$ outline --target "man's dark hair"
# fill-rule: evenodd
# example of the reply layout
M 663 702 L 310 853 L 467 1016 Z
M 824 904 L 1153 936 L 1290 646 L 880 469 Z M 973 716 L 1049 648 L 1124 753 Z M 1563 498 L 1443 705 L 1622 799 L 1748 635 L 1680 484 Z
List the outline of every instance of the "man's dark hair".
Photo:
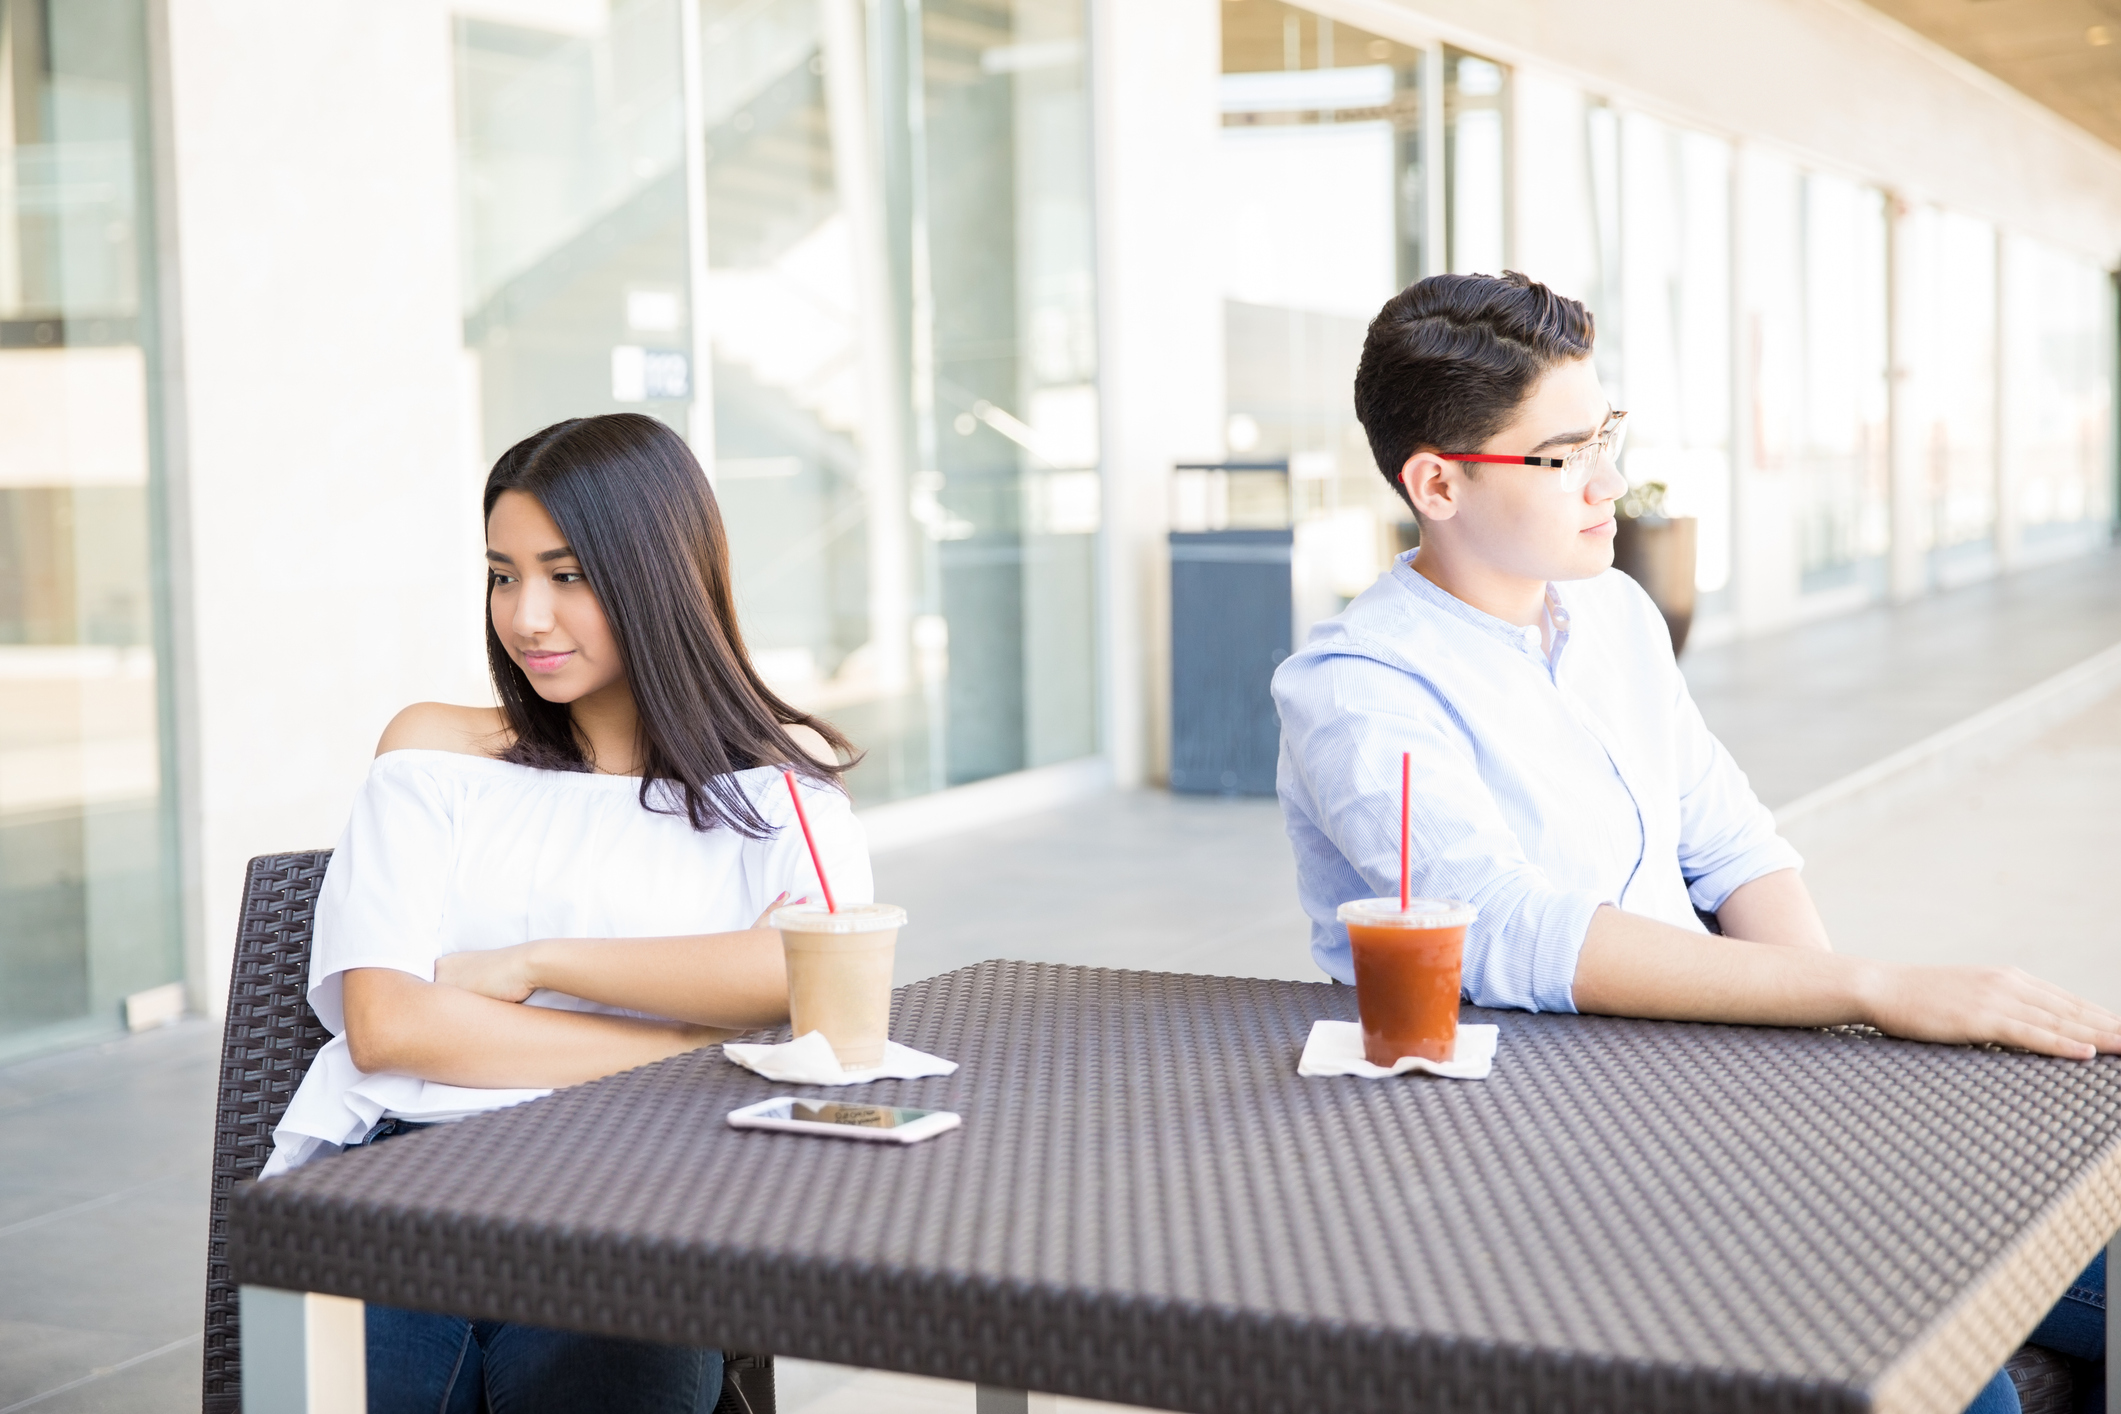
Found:
M 1382 475 L 1404 501 L 1407 497 L 1399 473 L 1408 459 L 1419 451 L 1473 452 L 1508 423 L 1537 380 L 1558 362 L 1590 354 L 1594 339 L 1593 317 L 1585 307 L 1514 271 L 1500 276 L 1445 274 L 1419 279 L 1388 301 L 1369 326 L 1354 386 L 1355 409 Z

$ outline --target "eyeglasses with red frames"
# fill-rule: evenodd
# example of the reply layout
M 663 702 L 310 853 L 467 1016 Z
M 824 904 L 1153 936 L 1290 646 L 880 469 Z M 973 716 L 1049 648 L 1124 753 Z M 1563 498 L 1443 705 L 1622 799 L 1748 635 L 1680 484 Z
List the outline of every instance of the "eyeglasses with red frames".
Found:
M 1439 452 L 1437 456 L 1446 461 L 1523 465 L 1560 470 L 1561 488 L 1565 492 L 1580 489 L 1603 460 L 1609 458 L 1617 461 L 1625 443 L 1628 413 L 1616 410 L 1611 412 L 1596 434 L 1562 458 Z

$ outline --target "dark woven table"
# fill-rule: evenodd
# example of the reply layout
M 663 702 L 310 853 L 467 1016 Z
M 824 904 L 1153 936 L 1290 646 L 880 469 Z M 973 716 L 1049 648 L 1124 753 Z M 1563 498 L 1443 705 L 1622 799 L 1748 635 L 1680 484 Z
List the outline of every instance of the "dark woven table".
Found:
M 1949 1411 L 1955 1414 L 2121 1224 L 2121 1059 L 2083 1064 L 1846 1034 L 1466 1011 L 1503 1027 L 1497 1067 L 1488 1081 L 1299 1079 L 1294 1066 L 1313 1019 L 1355 1017 L 1349 988 L 992 962 L 899 990 L 892 1034 L 963 1063 L 956 1075 L 835 1093 L 962 1112 L 963 1130 L 905 1149 L 726 1128 L 728 1110 L 774 1093 L 830 1093 L 772 1084 L 705 1050 L 239 1189 L 230 1218 L 230 1263 L 242 1283 L 641 1338 L 716 1345 L 1177 1410 Z

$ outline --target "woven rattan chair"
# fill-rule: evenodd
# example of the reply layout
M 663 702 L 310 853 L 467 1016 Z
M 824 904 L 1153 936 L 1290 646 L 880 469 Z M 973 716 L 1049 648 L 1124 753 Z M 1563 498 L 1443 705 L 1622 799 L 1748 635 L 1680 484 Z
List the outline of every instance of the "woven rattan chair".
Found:
M 250 861 L 232 975 L 220 1069 L 210 1207 L 203 1363 L 202 1414 L 241 1414 L 239 1297 L 227 1263 L 227 1205 L 235 1183 L 256 1177 L 271 1152 L 275 1127 L 313 1058 L 330 1037 L 304 1000 L 314 913 L 330 850 L 263 856 Z M 726 1359 L 723 1392 L 714 1414 L 775 1414 L 772 1357 L 732 1354 Z

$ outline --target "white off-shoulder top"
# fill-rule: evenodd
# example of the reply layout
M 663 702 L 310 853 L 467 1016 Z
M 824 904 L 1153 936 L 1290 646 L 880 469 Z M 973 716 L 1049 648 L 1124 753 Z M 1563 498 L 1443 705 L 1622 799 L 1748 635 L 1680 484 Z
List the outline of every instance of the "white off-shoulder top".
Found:
M 421 1121 L 453 1120 L 543 1096 L 546 1089 L 475 1089 L 356 1069 L 344 1036 L 342 975 L 351 968 L 389 967 L 431 982 L 439 956 L 548 938 L 658 937 L 745 929 L 779 892 L 818 897 L 815 873 L 779 769 L 757 768 L 734 776 L 775 834 L 757 841 L 725 828 L 694 830 L 684 817 L 643 808 L 636 777 L 544 771 L 477 756 L 430 750 L 399 750 L 377 757 L 326 872 L 317 907 L 308 983 L 308 1002 L 334 1038 L 317 1054 L 275 1132 L 275 1149 L 261 1176 L 270 1177 L 354 1142 L 385 1116 Z M 838 901 L 872 902 L 873 884 L 864 835 L 843 792 L 804 782 L 804 807 Z M 629 1014 L 566 994 L 539 990 L 525 1005 Z

